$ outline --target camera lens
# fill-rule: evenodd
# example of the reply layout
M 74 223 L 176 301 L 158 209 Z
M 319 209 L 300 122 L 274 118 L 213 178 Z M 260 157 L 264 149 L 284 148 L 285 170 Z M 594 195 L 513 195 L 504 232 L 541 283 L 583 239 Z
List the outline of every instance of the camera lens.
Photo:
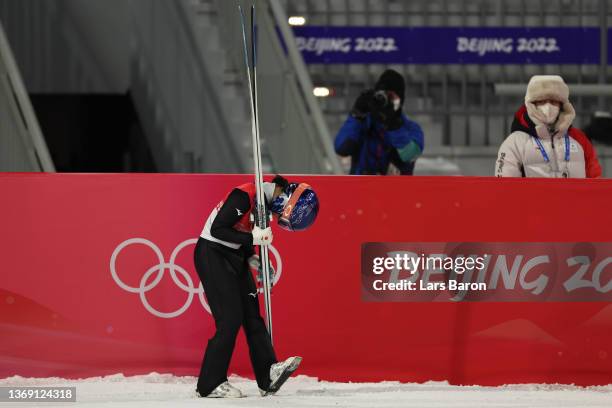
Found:
M 379 109 L 385 106 L 388 102 L 388 97 L 385 90 L 380 90 L 375 92 L 372 99 L 372 103 L 374 107 Z
M 378 90 L 380 91 L 375 92 L 374 97 L 377 103 L 381 105 L 385 105 L 387 103 L 388 99 L 386 92 L 382 90 Z

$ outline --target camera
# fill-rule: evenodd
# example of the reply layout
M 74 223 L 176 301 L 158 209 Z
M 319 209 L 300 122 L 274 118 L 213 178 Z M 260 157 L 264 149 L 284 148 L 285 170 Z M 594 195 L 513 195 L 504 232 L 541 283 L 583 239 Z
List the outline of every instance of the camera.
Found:
M 377 111 L 381 109 L 386 106 L 389 102 L 388 95 L 387 97 L 387 92 L 384 90 L 376 90 L 372 95 L 370 102 L 370 106 L 372 110 Z

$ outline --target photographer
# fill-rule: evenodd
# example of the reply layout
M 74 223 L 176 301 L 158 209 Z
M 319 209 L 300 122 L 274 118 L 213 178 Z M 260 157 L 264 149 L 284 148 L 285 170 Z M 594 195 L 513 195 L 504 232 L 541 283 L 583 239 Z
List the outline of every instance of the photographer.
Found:
M 374 89 L 370 89 L 361 93 L 355 102 L 350 114 L 335 138 L 335 151 L 339 156 L 351 156 L 351 165 L 350 174 L 359 175 L 386 175 L 390 164 L 394 164 L 402 175 L 412 175 L 416 159 L 420 156 L 424 148 L 423 133 L 420 127 L 417 123 L 410 120 L 401 112 L 404 100 L 405 86 L 404 78 L 397 72 L 393 70 L 386 70 L 379 78 Z

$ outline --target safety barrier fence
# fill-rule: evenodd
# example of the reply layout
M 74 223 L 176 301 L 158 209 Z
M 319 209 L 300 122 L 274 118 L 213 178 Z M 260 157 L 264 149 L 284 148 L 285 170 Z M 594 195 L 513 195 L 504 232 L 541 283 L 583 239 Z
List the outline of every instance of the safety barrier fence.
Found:
M 294 234 L 274 227 L 273 260 L 280 275 L 272 292 L 278 357 L 297 354 L 305 357 L 300 373 L 330 380 L 372 381 L 387 380 L 415 381 L 446 380 L 458 384 L 553 383 L 608 384 L 612 373 L 612 305 L 608 302 L 369 302 L 363 298 L 360 261 L 362 244 L 369 242 L 612 242 L 612 180 L 583 180 L 503 179 L 467 177 L 401 177 L 291 176 L 314 186 L 322 205 L 314 227 Z M 116 373 L 134 374 L 154 371 L 197 376 L 204 348 L 215 327 L 193 265 L 193 246 L 211 209 L 232 187 L 253 179 L 248 175 L 122 175 L 0 174 L 0 189 L 5 193 L 0 205 L 3 229 L 0 239 L 4 260 L 0 291 L 0 375 L 84 377 Z M 231 371 L 243 375 L 251 374 L 245 342 L 240 336 Z M 598 299 L 608 295 L 610 272 L 599 273 Z M 580 279 L 592 280 L 591 270 Z

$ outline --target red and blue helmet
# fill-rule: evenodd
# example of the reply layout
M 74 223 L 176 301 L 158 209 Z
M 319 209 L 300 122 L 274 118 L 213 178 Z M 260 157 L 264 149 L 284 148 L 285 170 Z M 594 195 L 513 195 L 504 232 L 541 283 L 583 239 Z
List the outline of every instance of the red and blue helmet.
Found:
M 281 228 L 290 231 L 300 231 L 309 228 L 314 222 L 318 214 L 319 208 L 319 201 L 317 196 L 311 186 L 305 183 L 289 183 L 280 195 L 274 199 L 271 205 L 271 211 L 278 215 L 278 223 Z

